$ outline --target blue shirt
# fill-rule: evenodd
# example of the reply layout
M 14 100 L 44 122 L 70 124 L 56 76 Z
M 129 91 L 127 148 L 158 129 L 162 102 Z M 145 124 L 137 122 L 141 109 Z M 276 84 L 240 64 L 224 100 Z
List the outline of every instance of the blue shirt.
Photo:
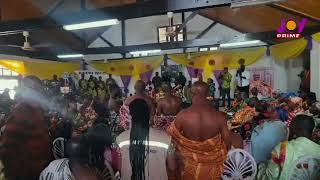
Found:
M 281 142 L 286 140 L 288 135 L 288 131 L 286 126 L 283 122 L 279 121 L 273 121 L 269 122 L 266 122 L 263 124 L 254 128 L 254 129 L 251 136 L 251 151 L 254 158 L 257 163 L 257 164 L 265 162 L 271 158 L 271 153 L 275 146 L 276 146 Z

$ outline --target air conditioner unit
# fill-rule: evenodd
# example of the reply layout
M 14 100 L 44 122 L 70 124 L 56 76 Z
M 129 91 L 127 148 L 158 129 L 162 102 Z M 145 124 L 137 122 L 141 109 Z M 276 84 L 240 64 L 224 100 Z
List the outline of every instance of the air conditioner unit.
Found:
M 287 0 L 231 0 L 231 8 L 235 8 L 247 6 L 257 5 L 266 4 L 285 1 Z

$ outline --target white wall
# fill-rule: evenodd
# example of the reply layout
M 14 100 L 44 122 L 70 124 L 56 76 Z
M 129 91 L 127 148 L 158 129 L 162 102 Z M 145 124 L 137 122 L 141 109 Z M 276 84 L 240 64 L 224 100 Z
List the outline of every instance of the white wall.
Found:
M 310 60 L 311 62 L 310 66 L 311 76 L 311 92 L 315 92 L 317 96 L 317 100 L 320 100 L 320 71 L 319 73 L 320 65 L 320 43 L 315 41 L 313 41 L 313 48 L 311 51 L 311 56 Z

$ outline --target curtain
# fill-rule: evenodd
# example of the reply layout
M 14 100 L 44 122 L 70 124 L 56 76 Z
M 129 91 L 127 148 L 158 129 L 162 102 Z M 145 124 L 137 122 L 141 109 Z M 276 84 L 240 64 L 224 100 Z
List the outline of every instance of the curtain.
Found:
M 274 59 L 279 60 L 288 60 L 293 59 L 297 57 L 304 51 L 307 46 L 308 42 L 309 41 L 304 38 L 299 39 L 279 44 L 273 45 L 271 48 L 271 54 Z
M 61 76 L 64 72 L 72 73 L 75 71 L 80 69 L 80 63 L 76 62 L 56 62 L 52 61 L 36 60 L 25 61 L 7 60 L 0 60 L 0 65 L 1 65 L 13 71 L 25 76 L 29 75 L 33 75 L 36 76 L 41 79 L 51 79 L 54 73 L 55 75 Z
M 151 71 L 159 67 L 163 61 L 163 56 L 155 56 L 153 57 L 137 58 L 125 60 L 121 60 L 108 62 L 107 63 L 101 62 L 89 62 L 89 65 L 96 69 L 107 73 L 110 74 L 121 76 L 126 75 L 132 76 L 136 80 L 140 79 L 140 74 L 150 71 Z

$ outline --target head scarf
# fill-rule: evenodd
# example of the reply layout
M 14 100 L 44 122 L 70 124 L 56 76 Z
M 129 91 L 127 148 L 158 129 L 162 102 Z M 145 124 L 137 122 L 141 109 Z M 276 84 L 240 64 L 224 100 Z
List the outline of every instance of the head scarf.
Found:
M 289 100 L 296 105 L 300 106 L 300 108 L 303 104 L 303 99 L 299 97 L 291 97 Z

